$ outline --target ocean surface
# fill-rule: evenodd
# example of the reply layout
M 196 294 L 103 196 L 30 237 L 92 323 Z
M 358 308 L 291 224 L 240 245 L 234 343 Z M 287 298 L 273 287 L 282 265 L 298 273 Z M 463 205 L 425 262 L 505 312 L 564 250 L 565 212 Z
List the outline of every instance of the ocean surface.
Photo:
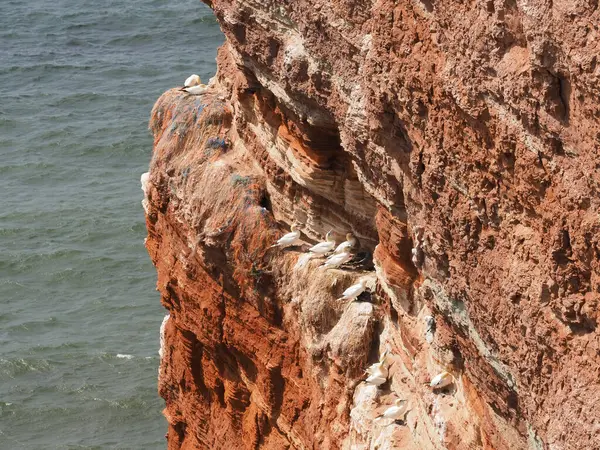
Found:
M 145 227 L 139 176 L 147 170 L 153 141 L 146 127 L 152 106 L 160 94 L 196 72 L 205 80 L 214 75 L 216 50 L 224 40 L 211 11 L 198 0 L 0 0 L 0 449 L 165 449 L 166 422 L 160 413 L 164 405 L 157 392 L 159 327 L 165 313 L 155 289 L 156 274 L 144 247 Z

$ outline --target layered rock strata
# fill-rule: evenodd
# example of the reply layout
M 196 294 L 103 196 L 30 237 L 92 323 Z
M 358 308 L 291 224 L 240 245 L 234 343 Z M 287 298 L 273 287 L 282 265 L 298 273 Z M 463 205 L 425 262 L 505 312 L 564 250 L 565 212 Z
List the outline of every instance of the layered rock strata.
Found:
M 444 449 L 600 449 L 598 304 L 600 297 L 599 188 L 600 146 L 600 13 L 596 1 L 489 0 L 463 3 L 455 0 L 293 1 L 214 0 L 210 3 L 227 38 L 218 55 L 218 72 L 207 94 L 196 97 L 171 89 L 156 102 L 151 119 L 154 147 L 146 200 L 148 236 L 147 247 L 158 272 L 158 288 L 170 316 L 164 323 L 158 389 L 165 400 L 169 449 Z M 302 268 L 295 268 L 301 250 L 269 248 L 294 223 L 302 224 L 304 241 L 317 242 L 332 228 L 340 240 L 350 230 L 359 238 L 362 265 L 324 271 L 315 258 Z M 365 384 L 363 372 L 385 348 L 391 352 L 390 380 L 380 388 Z M 383 424 L 373 419 L 398 397 L 409 399 L 409 411 L 403 423 Z M 340 302 L 341 292 L 361 278 L 368 279 L 369 292 L 353 303 Z M 427 381 L 445 369 L 455 377 L 451 388 L 441 392 L 430 389 Z M 424 317 L 433 316 L 433 330 Z

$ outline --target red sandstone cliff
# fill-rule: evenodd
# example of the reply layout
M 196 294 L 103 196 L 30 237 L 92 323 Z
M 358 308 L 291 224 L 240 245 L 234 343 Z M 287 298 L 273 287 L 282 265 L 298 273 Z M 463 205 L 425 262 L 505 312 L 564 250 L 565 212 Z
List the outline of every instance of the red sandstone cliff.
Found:
M 158 288 L 171 317 L 165 322 L 159 381 L 160 395 L 165 398 L 169 449 L 591 449 L 600 448 L 600 342 L 597 328 L 600 291 L 600 107 L 600 13 L 597 0 L 456 0 L 306 1 L 214 0 L 210 3 L 228 40 L 219 52 L 217 75 L 208 94 L 194 97 L 171 89 L 157 101 L 150 125 L 155 138 L 147 202 L 148 250 L 158 270 Z M 357 234 L 363 253 L 373 252 L 374 269 L 316 270 L 316 259 L 303 269 L 293 269 L 301 251 L 268 249 L 295 222 L 303 224 L 305 241 L 321 240 L 328 229 Z M 394 354 L 390 385 L 379 391 L 363 383 L 363 371 L 387 347 Z M 372 420 L 397 395 L 410 399 L 405 425 L 382 426 Z M 337 300 L 342 291 L 365 275 L 372 291 L 365 301 L 346 304 Z M 446 394 L 435 393 L 424 383 L 444 369 L 455 375 L 455 387 Z M 436 332 L 426 339 L 424 319 L 429 314 L 436 319 Z

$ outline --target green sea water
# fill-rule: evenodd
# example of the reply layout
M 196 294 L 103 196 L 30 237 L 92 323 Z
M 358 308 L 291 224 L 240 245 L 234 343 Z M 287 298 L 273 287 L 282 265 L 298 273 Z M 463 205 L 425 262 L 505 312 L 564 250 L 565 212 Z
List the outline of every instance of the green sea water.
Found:
M 45 0 L 17 1 L 1 0 L 0 13 L 0 449 L 165 449 L 166 422 L 160 413 L 164 405 L 157 393 L 159 327 L 165 313 L 155 289 L 156 274 L 144 247 L 145 227 L 139 177 L 147 170 L 153 141 L 146 127 L 152 105 L 163 91 L 181 84 L 190 73 L 198 73 L 204 81 L 214 74 L 216 49 L 224 40 L 211 11 L 198 0 Z

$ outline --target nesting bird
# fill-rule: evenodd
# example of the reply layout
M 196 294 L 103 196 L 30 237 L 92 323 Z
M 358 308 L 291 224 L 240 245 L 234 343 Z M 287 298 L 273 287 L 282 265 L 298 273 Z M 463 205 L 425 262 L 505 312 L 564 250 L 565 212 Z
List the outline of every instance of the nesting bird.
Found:
M 388 353 L 386 349 L 380 357 L 380 361 L 371 365 L 370 367 L 366 369 L 365 373 L 372 375 L 373 373 L 385 370 L 386 371 L 385 373 L 387 377 L 387 359 Z
M 331 229 L 326 235 L 326 240 L 315 245 L 308 250 L 311 253 L 318 255 L 325 255 L 333 250 L 336 242 L 333 236 L 333 232 Z
M 294 268 L 297 269 L 304 267 L 308 262 L 311 258 L 319 256 L 323 256 L 330 252 L 334 249 L 336 241 L 333 235 L 333 230 L 330 230 L 326 235 L 325 241 L 317 244 L 311 247 L 306 254 L 302 255 L 298 260 Z
M 141 183 L 141 189 L 143 190 L 144 194 L 144 198 L 141 203 L 145 212 L 148 213 L 149 211 L 148 191 L 149 187 L 149 172 L 146 172 L 142 174 L 140 179 Z
M 431 388 L 436 389 L 440 389 L 451 385 L 454 381 L 454 377 L 448 372 L 445 371 L 435 376 L 435 377 L 431 380 L 429 384 Z
M 144 192 L 144 194 L 147 194 L 148 188 L 149 178 L 150 180 L 149 172 L 146 172 L 141 175 L 140 180 L 141 184 L 141 188 Z
M 386 383 L 387 381 L 387 376 L 384 376 L 382 373 L 378 372 L 369 376 L 365 381 L 368 385 L 369 384 L 376 386 L 380 386 Z
M 203 94 L 207 92 L 209 88 L 208 86 L 203 84 L 187 87 L 184 87 L 179 90 L 181 90 L 193 95 L 199 95 Z
M 189 87 L 196 86 L 201 84 L 201 80 L 200 78 L 197 74 L 193 74 L 187 78 L 184 83 L 184 87 Z
M 371 365 L 365 372 L 369 375 L 365 381 L 368 384 L 379 386 L 383 385 L 387 380 L 389 373 L 389 367 L 387 363 L 387 350 L 381 357 L 380 361 Z
M 293 246 L 301 245 L 304 242 L 299 239 L 301 234 L 299 227 L 295 223 L 291 227 L 291 232 L 286 234 L 282 237 L 273 245 L 270 247 L 279 247 L 283 248 Z
M 366 289 L 366 283 L 365 279 L 361 279 L 358 283 L 351 286 L 344 291 L 342 295 L 338 300 L 347 300 L 352 301 L 362 294 Z
M 353 255 L 347 249 L 344 253 L 334 254 L 328 257 L 326 261 L 319 267 L 326 268 L 336 268 L 349 261 L 353 258 Z
M 347 233 L 346 236 L 346 241 L 338 245 L 336 249 L 334 250 L 334 254 L 338 254 L 351 251 L 351 250 L 355 250 L 356 247 L 358 242 L 356 237 L 351 233 Z
M 394 421 L 405 419 L 404 418 L 408 410 L 408 401 L 404 399 L 396 399 L 393 406 L 386 409 L 385 412 L 375 419 L 377 421 L 384 419 L 391 419 L 393 423 Z

